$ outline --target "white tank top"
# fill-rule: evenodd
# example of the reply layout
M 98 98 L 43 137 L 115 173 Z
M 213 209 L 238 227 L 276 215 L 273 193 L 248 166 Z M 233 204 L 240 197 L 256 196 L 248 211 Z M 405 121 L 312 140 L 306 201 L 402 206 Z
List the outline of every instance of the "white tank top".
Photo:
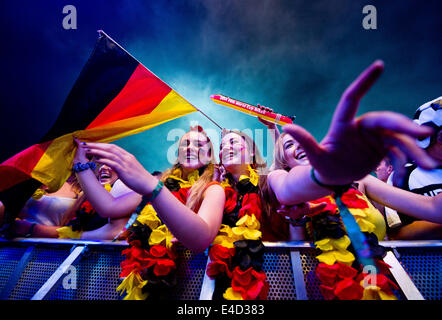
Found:
M 28 200 L 19 215 L 22 219 L 32 222 L 49 226 L 60 226 L 67 212 L 74 204 L 77 199 L 58 197 L 47 196 L 43 195 L 40 199 L 36 200 L 32 198 Z

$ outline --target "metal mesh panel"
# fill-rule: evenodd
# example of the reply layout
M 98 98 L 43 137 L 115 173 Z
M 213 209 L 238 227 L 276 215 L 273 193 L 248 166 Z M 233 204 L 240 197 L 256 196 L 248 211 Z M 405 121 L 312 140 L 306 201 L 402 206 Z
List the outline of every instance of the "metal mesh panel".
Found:
M 67 257 L 69 254 L 69 250 L 52 248 L 36 248 L 32 259 L 25 268 L 21 277 L 10 296 L 9 299 L 14 300 L 29 300 L 40 288 L 55 271 L 59 266 Z
M 286 249 L 266 248 L 266 251 L 264 255 L 264 260 L 263 269 L 266 274 L 269 284 L 269 291 L 267 299 L 270 300 L 296 300 L 296 293 L 294 284 L 294 280 L 290 255 L 290 251 Z
M 324 300 L 319 288 L 320 282 L 315 273 L 315 270 L 319 262 L 315 257 L 319 254 L 319 250 L 313 249 L 304 249 L 300 250 L 300 253 L 303 270 L 307 296 L 309 300 Z
M 87 252 L 75 266 L 77 287 L 73 289 L 64 289 L 62 284 L 47 298 L 53 300 L 88 300 L 97 299 L 104 300 L 119 299 L 119 293 L 115 291 L 121 280 L 119 276 L 121 270 L 119 265 L 123 259 L 121 252 L 126 246 L 90 246 Z M 396 248 L 400 254 L 399 260 L 425 298 L 429 300 L 440 300 L 441 296 L 442 248 L 436 247 L 402 248 Z M 71 246 L 56 247 L 47 245 L 43 245 L 35 248 L 31 259 L 11 294 L 9 299 L 30 299 L 69 255 Z M 267 247 L 264 256 L 263 269 L 267 276 L 269 284 L 268 300 L 296 300 L 296 294 L 289 248 Z M 177 262 L 177 286 L 172 298 L 179 300 L 195 300 L 199 299 L 207 261 L 206 253 L 195 254 L 179 245 L 177 251 L 179 258 Z M 315 258 L 319 251 L 313 248 L 299 248 L 304 278 L 308 300 L 323 300 L 319 287 L 319 281 L 314 272 L 319 262 Z M 20 246 L 0 246 L 0 291 L 4 287 L 15 270 L 27 247 Z M 399 299 L 404 299 L 401 291 L 395 292 Z
M 21 247 L 1 247 L 0 250 L 0 292 L 4 288 L 10 277 L 16 268 L 22 256 L 26 249 Z
M 316 268 L 319 263 L 316 257 L 320 252 L 319 250 L 313 248 L 309 249 L 301 249 L 300 254 L 303 268 L 305 285 L 307 294 L 309 300 L 325 300 L 320 290 L 319 285 L 321 284 L 318 278 L 315 273 Z M 393 290 L 393 292 L 399 300 L 403 300 L 405 298 L 401 290 Z
M 103 248 L 97 249 L 88 248 L 87 252 L 75 266 L 75 272 L 76 288 L 71 288 L 65 289 L 61 282 L 59 286 L 51 295 L 48 299 L 51 300 L 115 300 L 119 299 L 119 294 L 116 289 L 120 283 L 119 275 L 121 271 L 120 264 L 124 258 L 121 254 L 122 248 L 110 251 L 103 250 Z
M 178 246 L 177 251 L 179 257 L 178 261 L 177 278 L 177 286 L 173 296 L 178 300 L 198 300 L 200 295 L 201 290 L 207 262 L 207 257 L 205 253 L 195 254 L 191 251 L 180 246 Z
M 430 248 L 421 247 L 423 248 L 396 248 L 400 255 L 398 259 L 405 269 L 414 283 L 425 299 L 430 300 L 440 300 L 442 296 L 442 279 L 441 275 L 442 269 L 442 248 L 438 247 Z

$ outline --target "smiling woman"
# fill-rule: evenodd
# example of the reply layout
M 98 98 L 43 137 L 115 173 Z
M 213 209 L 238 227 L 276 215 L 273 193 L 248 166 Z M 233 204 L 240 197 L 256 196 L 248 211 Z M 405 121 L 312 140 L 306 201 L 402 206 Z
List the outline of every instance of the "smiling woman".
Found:
M 122 253 L 126 255 L 126 260 L 122 262 L 121 277 L 126 278 L 117 289 L 122 292 L 127 292 L 125 299 L 140 299 L 164 297 L 166 293 L 173 287 L 176 267 L 175 260 L 175 238 L 192 251 L 199 252 L 207 248 L 216 235 L 220 227 L 225 200 L 224 190 L 217 183 L 211 184 L 215 162 L 212 143 L 202 128 L 198 126 L 181 136 L 176 163 L 162 175 L 160 181 L 154 177 L 130 154 L 118 146 L 98 143 L 81 143 L 77 140 L 78 148 L 75 161 L 80 163 L 86 170 L 77 170 L 76 174 L 89 201 L 101 216 L 127 222 L 130 214 L 135 211 L 136 220 L 122 236 L 128 240 L 130 247 Z M 86 169 L 87 156 L 94 156 L 96 162 L 106 165 L 116 172 L 120 180 L 116 182 L 118 192 L 114 196 L 108 193 L 91 178 L 92 171 Z

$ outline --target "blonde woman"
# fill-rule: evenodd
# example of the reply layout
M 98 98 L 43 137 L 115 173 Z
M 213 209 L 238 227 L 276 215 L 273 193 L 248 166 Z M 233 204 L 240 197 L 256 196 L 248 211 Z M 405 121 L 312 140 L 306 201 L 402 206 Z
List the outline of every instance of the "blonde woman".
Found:
M 196 252 L 202 251 L 208 247 L 218 231 L 221 220 L 225 198 L 223 189 L 218 185 L 205 186 L 212 180 L 213 168 L 215 162 L 212 143 L 201 127 L 189 131 L 179 140 L 178 159 L 174 166 L 163 174 L 163 179 L 167 186 L 167 178 L 173 176 L 178 182 L 186 181 L 193 184 L 186 194 L 186 202 L 182 202 L 170 191 L 166 188 L 139 163 L 134 156 L 116 145 L 97 143 L 80 143 L 74 162 L 87 163 L 86 154 L 95 157 L 97 162 L 108 165 L 117 173 L 120 180 L 115 183 L 114 194 L 108 192 L 94 179 L 92 170 L 86 170 L 75 173 L 88 199 L 97 212 L 103 217 L 107 217 L 120 222 L 115 229 L 114 236 L 124 227 L 129 217 L 139 205 L 143 195 L 150 197 L 150 201 L 158 216 L 169 229 L 172 234 L 186 247 Z

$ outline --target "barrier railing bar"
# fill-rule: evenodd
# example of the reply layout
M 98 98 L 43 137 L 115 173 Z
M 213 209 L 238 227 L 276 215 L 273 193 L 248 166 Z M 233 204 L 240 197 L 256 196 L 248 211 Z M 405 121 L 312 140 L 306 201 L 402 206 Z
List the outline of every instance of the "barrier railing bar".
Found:
M 69 267 L 76 263 L 76 262 L 81 256 L 85 250 L 87 246 L 75 246 L 68 257 L 64 261 L 56 270 L 46 282 L 36 293 L 30 300 L 42 300 L 51 294 L 53 289 L 54 291 L 65 274 L 68 271 Z
M 94 245 L 101 246 L 120 246 L 127 247 L 128 243 L 125 241 L 112 242 L 111 240 L 90 240 L 68 239 L 59 239 L 37 238 L 16 238 L 13 240 L 6 240 L 0 241 L 0 245 L 2 242 L 19 243 L 27 243 L 50 244 L 86 245 L 90 246 Z M 397 247 L 442 247 L 442 241 L 438 240 L 415 240 L 411 241 L 405 240 L 395 240 L 391 241 L 380 241 L 379 244 L 383 246 L 392 248 Z M 314 248 L 315 246 L 312 242 L 306 241 L 288 241 L 270 242 L 264 241 L 263 243 L 265 247 L 274 248 L 272 247 L 285 248 Z
M 6 241 L 4 242 L 17 243 L 25 243 L 25 244 L 29 243 L 34 244 L 32 243 L 41 244 L 56 244 L 77 245 L 81 245 L 94 246 L 92 245 L 101 246 L 115 246 L 119 247 L 120 246 L 127 247 L 128 243 L 125 241 L 121 241 L 113 242 L 110 240 L 90 240 L 68 239 L 44 238 L 16 238 L 13 240 Z
M 7 283 L 5 285 L 0 293 L 0 300 L 7 300 L 14 289 L 31 259 L 34 251 L 35 246 L 29 246 L 23 254 L 18 263 L 17 266 L 14 271 L 10 276 Z
M 308 300 L 305 284 L 303 271 L 301 259 L 299 251 L 294 250 L 290 250 L 290 253 L 292 269 L 294 279 L 294 283 L 296 294 L 296 299 L 299 300 Z
M 207 274 L 207 269 L 208 265 L 211 261 L 209 256 L 207 256 L 207 261 L 205 269 L 204 274 L 202 285 L 200 293 L 199 300 L 211 300 L 212 298 L 215 287 L 215 280 L 210 278 Z M 206 252 L 207 254 L 207 249 Z
M 404 269 L 393 253 L 389 250 L 384 258 L 384 262 L 391 266 L 390 271 L 397 282 L 402 291 L 408 300 L 425 300 L 424 298 L 411 279 L 408 274 Z

